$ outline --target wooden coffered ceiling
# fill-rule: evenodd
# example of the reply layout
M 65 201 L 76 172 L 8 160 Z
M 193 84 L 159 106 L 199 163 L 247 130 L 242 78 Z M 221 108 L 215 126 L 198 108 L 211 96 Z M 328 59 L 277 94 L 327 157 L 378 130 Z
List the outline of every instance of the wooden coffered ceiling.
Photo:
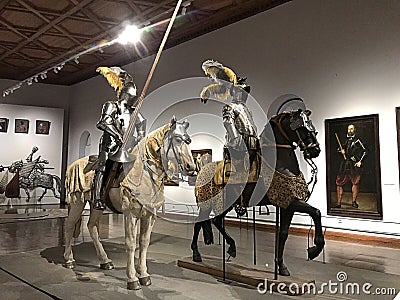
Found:
M 21 81 L 62 62 L 78 53 L 105 42 L 115 39 L 127 23 L 136 24 L 141 27 L 157 23 L 170 18 L 178 0 L 10 0 L 0 0 L 0 78 L 17 80 Z M 182 16 L 182 10 L 173 27 L 166 47 L 170 47 L 255 14 L 267 10 L 291 0 L 192 0 L 183 2 L 187 12 Z M 80 56 L 79 63 L 68 62 L 58 74 L 49 71 L 45 83 L 70 85 L 94 76 L 96 67 L 100 65 L 123 65 L 141 58 L 138 54 L 145 55 L 153 54 L 157 51 L 168 22 L 162 22 L 143 35 L 143 44 L 146 48 L 139 51 L 117 44 Z

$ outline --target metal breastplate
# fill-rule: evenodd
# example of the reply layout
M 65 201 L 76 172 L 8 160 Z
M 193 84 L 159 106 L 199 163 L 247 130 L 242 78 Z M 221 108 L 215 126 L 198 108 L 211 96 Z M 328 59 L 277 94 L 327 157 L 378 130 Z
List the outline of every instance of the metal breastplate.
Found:
M 115 116 L 115 125 L 122 134 L 123 135 L 126 131 L 129 126 L 129 122 L 131 117 L 131 113 L 130 111 L 125 105 L 117 104 L 117 105 L 119 109 L 116 115 Z
M 257 137 L 257 129 L 254 122 L 252 115 L 247 106 L 242 103 L 232 103 L 230 104 L 234 112 L 235 116 L 235 121 L 234 119 L 236 129 L 238 130 L 241 135 L 245 135 L 250 136 Z

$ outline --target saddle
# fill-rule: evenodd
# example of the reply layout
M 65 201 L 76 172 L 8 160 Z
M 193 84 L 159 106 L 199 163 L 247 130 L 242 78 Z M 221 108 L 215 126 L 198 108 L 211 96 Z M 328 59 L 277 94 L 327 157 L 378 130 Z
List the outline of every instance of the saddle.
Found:
M 259 159 L 257 158 L 254 160 L 251 166 L 249 166 L 247 161 L 245 160 L 230 159 L 226 157 L 223 161 L 218 161 L 214 178 L 214 183 L 217 185 L 224 185 L 228 183 L 233 184 L 239 184 L 254 183 L 258 181 L 260 166 Z
M 98 165 L 98 156 L 96 155 L 90 155 L 88 159 L 88 162 L 84 169 L 84 174 L 85 174 L 91 171 L 95 171 Z

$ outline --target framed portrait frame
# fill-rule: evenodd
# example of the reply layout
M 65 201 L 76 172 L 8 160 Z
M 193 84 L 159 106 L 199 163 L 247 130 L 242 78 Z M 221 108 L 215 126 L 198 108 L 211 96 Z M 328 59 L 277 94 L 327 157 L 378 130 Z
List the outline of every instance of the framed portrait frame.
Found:
M 194 162 L 195 162 L 197 173 L 201 168 L 201 167 L 208 163 L 212 162 L 212 149 L 200 149 L 196 150 L 191 150 Z M 190 186 L 194 186 L 196 181 L 197 176 L 195 175 L 193 176 L 189 176 L 188 179 L 188 183 Z
M 372 219 L 383 219 L 382 208 L 381 181 L 380 160 L 379 131 L 379 118 L 378 114 L 367 115 L 332 119 L 325 119 L 326 167 L 327 209 L 328 215 L 343 216 L 348 217 Z
M 8 130 L 9 120 L 8 118 L 0 118 L 0 133 L 7 133 Z
M 398 156 L 399 174 L 399 183 L 400 181 L 400 107 L 396 107 L 395 112 L 396 110 L 396 122 L 397 136 L 397 140 Z
M 42 120 L 36 120 L 36 129 L 35 133 L 38 134 L 45 135 L 49 135 L 50 127 L 51 122 L 50 121 Z
M 15 119 L 15 128 L 14 132 L 17 133 L 22 133 L 27 134 L 29 131 L 29 120 L 25 119 Z

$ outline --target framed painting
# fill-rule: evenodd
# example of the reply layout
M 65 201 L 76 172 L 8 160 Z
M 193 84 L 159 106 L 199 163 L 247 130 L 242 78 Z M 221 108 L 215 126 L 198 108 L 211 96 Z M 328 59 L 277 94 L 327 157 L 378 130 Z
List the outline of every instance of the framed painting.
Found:
M 191 150 L 192 154 L 196 166 L 196 170 L 197 174 L 200 171 L 201 167 L 208 163 L 212 162 L 212 149 L 200 149 L 198 150 Z M 188 180 L 189 185 L 194 186 L 197 176 L 190 176 L 189 175 Z
M 7 118 L 0 118 L 0 132 L 5 133 L 9 130 L 8 129 L 9 119 Z
M 342 216 L 359 218 L 382 219 L 382 208 L 381 185 L 380 162 L 379 131 L 379 118 L 377 114 L 369 115 L 331 119 L 325 120 L 326 164 L 327 207 L 328 215 Z
M 15 119 L 15 133 L 23 133 L 27 134 L 29 131 L 29 120 L 23 119 Z
M 40 120 L 36 120 L 36 134 L 39 134 L 48 135 L 50 130 L 50 121 Z

